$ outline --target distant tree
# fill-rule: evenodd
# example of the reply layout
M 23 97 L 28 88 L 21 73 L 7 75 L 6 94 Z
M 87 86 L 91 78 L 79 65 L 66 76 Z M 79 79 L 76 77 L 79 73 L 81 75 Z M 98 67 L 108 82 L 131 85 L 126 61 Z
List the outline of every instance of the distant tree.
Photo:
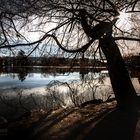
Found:
M 29 61 L 26 55 L 25 56 L 25 52 L 22 50 L 20 50 L 17 55 L 16 58 L 16 66 L 25 66 L 29 65 Z M 14 60 L 14 59 L 13 58 L 13 60 Z M 15 62 L 14 61 L 14 63 L 15 63 Z
M 139 0 L 98 0 L 47 0 L 17 0 L 19 1 L 14 0 L 10 1 L 11 0 L 1 1 L 0 9 L 1 13 L 0 15 L 1 33 L 1 41 L 0 48 L 9 48 L 11 49 L 18 46 L 24 46 L 28 45 L 34 47 L 30 54 L 43 42 L 49 45 L 56 46 L 56 45 L 64 51 L 71 53 L 86 53 L 84 52 L 93 53 L 94 58 L 98 52 L 102 59 L 102 53 L 104 54 L 107 60 L 107 66 L 112 86 L 115 96 L 117 100 L 118 106 L 129 108 L 137 108 L 139 104 L 137 95 L 132 83 L 127 69 L 126 69 L 124 61 L 118 47 L 119 40 L 126 40 L 121 44 L 124 45 L 126 41 L 140 41 L 139 35 L 139 31 L 140 27 L 139 24 L 140 18 L 138 17 L 140 10 L 139 8 L 140 4 Z M 37 21 L 35 20 L 38 19 L 38 25 L 36 31 L 40 32 L 40 38 L 33 42 L 29 42 L 20 32 L 21 27 L 27 27 L 32 26 L 33 21 Z M 131 23 L 132 27 L 127 30 L 118 26 L 117 23 L 119 16 L 121 12 L 130 13 Z M 15 22 L 22 20 L 16 28 Z M 16 38 L 14 42 L 12 38 Z M 52 24 L 52 27 L 48 26 Z M 23 39 L 20 44 L 21 39 Z
M 19 51 L 17 56 L 20 57 L 25 57 L 25 52 L 22 50 Z

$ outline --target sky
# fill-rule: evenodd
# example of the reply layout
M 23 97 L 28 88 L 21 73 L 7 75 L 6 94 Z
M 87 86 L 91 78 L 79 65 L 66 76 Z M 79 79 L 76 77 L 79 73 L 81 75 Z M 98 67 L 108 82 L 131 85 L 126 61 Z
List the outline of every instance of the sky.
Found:
M 131 34 L 131 32 L 130 32 L 135 26 L 133 23 L 132 19 L 130 18 L 133 16 L 132 13 L 126 13 L 125 11 L 121 11 L 119 17 L 119 18 L 116 24 L 117 27 L 125 32 L 127 32 Z M 123 54 L 125 55 L 130 54 L 139 55 L 140 53 L 140 43 L 135 41 L 124 41 L 126 42 L 122 41 L 119 41 L 121 45 L 122 49 L 122 50 L 120 49 Z M 125 46 L 126 44 L 126 48 Z M 125 47 L 122 47 L 123 46 Z
M 39 19 L 37 18 L 31 17 L 32 23 L 32 25 L 31 26 L 27 26 L 21 30 L 21 33 L 25 36 L 26 36 L 28 40 L 32 42 L 37 40 L 46 32 L 56 27 L 56 23 L 54 22 L 50 24 L 44 24 L 41 26 L 36 31 L 36 28 L 40 20 L 43 20 L 40 22 L 44 22 L 43 19 Z M 116 24 L 116 26 L 124 31 L 128 31 L 129 32 L 132 27 L 132 22 L 130 21 L 131 15 L 131 13 L 125 13 L 125 11 L 121 11 L 123 12 L 120 12 L 119 18 Z M 139 55 L 140 53 L 140 44 L 139 44 L 135 42 L 129 41 L 129 42 L 125 44 L 126 46 L 125 48 L 124 46 L 124 42 L 120 41 L 119 42 L 121 45 L 120 51 L 125 55 L 130 54 Z M 50 46 L 42 44 L 38 49 L 31 54 L 31 56 L 36 56 L 45 55 L 49 55 L 49 53 L 52 55 L 57 54 L 58 50 L 57 46 L 53 46 L 52 49 Z M 33 48 L 30 46 L 25 47 L 19 47 L 15 49 L 13 49 L 13 52 L 16 54 L 18 54 L 18 51 L 23 50 L 26 52 L 26 55 L 30 53 L 32 49 Z M 10 50 L 8 51 L 4 49 L 2 50 L 0 50 L 0 56 L 5 56 L 9 55 L 12 56 L 13 54 Z M 59 54 L 61 55 L 63 51 L 62 50 Z M 44 50 L 44 54 L 43 53 Z

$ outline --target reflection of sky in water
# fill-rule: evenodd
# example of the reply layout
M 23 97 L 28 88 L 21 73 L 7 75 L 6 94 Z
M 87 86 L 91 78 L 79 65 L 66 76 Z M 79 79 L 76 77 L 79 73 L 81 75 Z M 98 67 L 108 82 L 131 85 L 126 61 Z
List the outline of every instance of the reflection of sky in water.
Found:
M 63 101 L 66 107 L 69 106 L 73 105 L 73 103 L 72 99 L 76 99 L 73 101 L 75 101 L 79 104 L 80 104 L 85 101 L 91 100 L 96 98 L 98 99 L 99 98 L 105 101 L 108 97 L 108 96 L 113 94 L 111 87 L 110 82 L 107 71 L 102 71 L 99 73 L 88 73 L 88 75 L 85 75 L 85 81 L 81 81 L 80 77 L 82 76 L 77 72 L 69 73 L 64 74 L 66 75 L 55 75 L 55 76 L 47 74 L 35 73 L 31 73 L 27 75 L 26 79 L 22 82 L 18 79 L 18 75 L 16 74 L 1 74 L 0 77 L 0 97 L 1 97 L 6 100 L 10 104 L 15 106 L 19 105 L 19 98 L 20 98 L 23 105 L 27 108 L 35 108 L 38 106 L 40 109 L 40 106 L 51 108 L 51 105 L 53 108 L 54 103 L 55 103 L 60 102 L 58 103 L 62 105 Z M 17 115 L 23 112 L 19 110 L 17 112 L 16 107 L 10 108 L 0 100 L 0 115 L 7 117 L 5 118 L 11 119 L 11 116 Z M 53 86 L 50 89 L 52 90 L 47 90 L 46 85 L 50 84 L 50 82 L 56 80 L 54 81 L 67 82 L 69 83 L 69 85 L 65 84 L 60 84 Z M 140 88 L 138 78 L 132 78 L 132 81 L 135 86 L 137 93 L 140 93 Z M 56 97 L 53 99 L 48 97 L 52 97 L 52 95 Z M 13 88 L 20 88 L 18 89 L 11 89 Z M 35 100 L 36 104 L 35 106 L 34 102 Z M 50 103 L 47 101 L 50 100 Z M 21 87 L 21 91 L 19 90 Z M 21 98 L 20 97 L 20 95 L 22 95 Z M 23 106 L 22 105 L 21 108 L 22 109 Z M 56 101 L 57 98 L 57 102 Z
M 0 77 L 0 89 L 5 89 L 18 88 L 27 89 L 31 89 L 35 91 L 37 91 L 36 90 L 41 92 L 42 89 L 44 92 L 44 87 L 50 83 L 52 81 L 68 82 L 75 80 L 78 82 L 78 81 L 82 81 L 80 79 L 80 74 L 78 72 L 74 72 L 72 73 L 66 73 L 63 75 L 58 75 L 56 74 L 55 76 L 47 74 L 35 73 L 29 73 L 24 81 L 20 81 L 18 77 L 18 74 L 12 73 L 14 74 L 1 74 Z M 109 85 L 110 85 L 110 82 L 108 77 L 108 73 L 105 71 L 101 71 L 101 73 L 94 73 L 96 74 L 90 73 L 88 75 L 89 77 L 93 77 L 90 80 L 94 80 L 95 82 L 98 78 L 102 77 L 104 82 L 102 84 L 100 83 L 102 86 Z M 132 81 L 138 93 L 140 90 L 138 80 L 137 78 L 132 78 Z M 64 87 L 63 90 L 65 90 Z M 88 80 L 89 82 L 89 78 Z
M 41 74 L 35 73 L 31 74 L 30 73 L 22 83 L 19 79 L 18 80 L 17 74 L 5 75 L 7 74 L 2 74 L 0 77 L 0 89 L 13 88 L 15 87 L 28 88 L 40 87 L 45 86 L 53 80 L 58 80 L 62 82 L 67 82 L 73 80 L 77 80 L 81 79 L 79 77 L 79 73 L 75 72 L 74 73 L 70 73 L 63 75 L 52 76 L 46 75 L 48 76 L 44 76 Z M 13 76 L 15 75 L 15 77 Z

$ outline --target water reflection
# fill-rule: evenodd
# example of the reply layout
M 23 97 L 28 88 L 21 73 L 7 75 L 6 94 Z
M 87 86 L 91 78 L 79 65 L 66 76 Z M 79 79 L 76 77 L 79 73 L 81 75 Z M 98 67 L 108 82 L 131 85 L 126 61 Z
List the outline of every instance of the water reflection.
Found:
M 107 71 L 104 69 L 96 70 L 86 69 L 82 72 L 82 68 L 79 72 L 79 69 L 72 69 L 70 70 L 66 68 L 62 69 L 58 68 L 57 69 L 41 68 L 33 68 L 35 69 L 27 68 L 12 68 L 7 71 L 3 71 L 0 76 L 0 116 L 3 116 L 9 120 L 15 119 L 25 112 L 35 109 L 39 109 L 46 108 L 49 110 L 54 109 L 61 107 L 65 108 L 73 106 L 78 106 L 84 102 L 89 100 L 98 99 L 105 101 L 109 96 L 114 97 Z M 135 85 L 137 92 L 140 92 L 139 81 L 140 73 L 135 71 L 131 71 L 130 73 L 132 77 L 133 84 Z
M 73 68 L 67 67 L 47 67 L 43 66 L 27 67 L 29 66 L 25 67 L 25 66 L 23 67 L 5 67 L 2 69 L 0 69 L 0 73 L 3 74 L 3 73 L 8 74 L 9 74 L 14 77 L 15 76 L 11 74 L 15 73 L 13 74 L 17 73 L 18 75 L 19 80 L 24 81 L 28 75 L 29 74 L 36 73 L 40 73 L 45 77 L 50 76 L 50 75 L 55 77 L 59 75 L 65 75 L 69 73 L 78 72 L 80 74 L 80 78 L 83 79 L 84 79 L 84 76 L 88 74 L 90 72 L 95 73 L 96 71 L 96 73 L 106 69 L 104 67 L 96 68 L 92 69 L 94 68 L 83 68 L 77 67 Z

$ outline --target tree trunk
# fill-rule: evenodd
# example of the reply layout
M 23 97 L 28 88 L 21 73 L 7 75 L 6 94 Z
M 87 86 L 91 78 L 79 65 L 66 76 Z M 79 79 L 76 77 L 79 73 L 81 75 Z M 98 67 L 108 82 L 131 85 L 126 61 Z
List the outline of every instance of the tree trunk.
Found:
M 131 79 L 128 72 L 127 67 L 126 69 L 125 64 L 119 49 L 116 43 L 115 42 L 114 38 L 109 34 L 110 35 L 104 35 L 99 41 L 100 44 L 99 44 L 107 60 L 107 65 L 111 82 L 112 86 L 117 102 L 119 106 L 126 106 L 128 109 L 128 106 L 133 106 L 134 103 L 136 98 L 137 97 L 136 92 L 132 84 Z
M 126 69 L 125 64 L 120 52 L 120 51 L 113 37 L 112 36 L 112 27 L 113 25 L 116 21 L 116 19 L 113 21 L 109 23 L 110 22 L 102 22 L 98 24 L 93 27 L 88 24 L 86 18 L 84 11 L 83 13 L 82 11 L 80 15 L 81 17 L 81 24 L 84 30 L 88 37 L 90 37 L 95 40 L 95 39 L 99 39 L 99 44 L 107 60 L 107 64 L 110 78 L 113 90 L 117 101 L 119 107 L 120 106 L 125 107 L 129 109 L 130 108 L 128 107 L 133 108 L 140 104 L 138 104 L 137 95 L 135 90 L 132 84 L 131 79 L 128 72 L 127 67 Z

